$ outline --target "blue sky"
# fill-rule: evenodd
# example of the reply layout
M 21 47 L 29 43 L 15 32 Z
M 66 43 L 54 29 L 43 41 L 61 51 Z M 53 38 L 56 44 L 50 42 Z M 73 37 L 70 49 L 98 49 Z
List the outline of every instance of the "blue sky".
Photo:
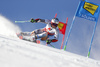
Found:
M 7 18 L 15 24 L 14 22 L 14 21 L 23 20 L 30 20 L 32 18 L 50 19 L 54 18 L 54 17 L 57 12 L 57 19 L 58 17 L 60 21 L 65 22 L 66 22 L 66 18 L 68 17 L 69 18 L 68 22 L 68 26 L 67 26 L 65 39 L 65 41 L 68 34 L 69 29 L 74 15 L 77 7 L 80 0 L 75 0 L 77 1 L 73 0 L 1 0 L 0 3 L 0 14 L 6 17 Z M 92 34 L 92 33 L 94 26 L 95 23 L 81 18 L 76 18 L 73 28 L 71 32 L 71 33 L 68 43 L 67 48 L 66 52 L 67 51 L 78 54 L 83 56 L 87 56 L 88 51 L 89 47 Z M 99 40 L 100 36 L 99 33 L 100 33 L 99 29 L 100 25 L 100 16 L 99 18 L 96 31 L 94 39 L 91 53 L 90 57 L 94 59 L 100 60 L 100 53 L 99 55 L 100 48 L 100 44 Z M 42 28 L 46 25 L 45 24 L 39 23 L 38 24 L 34 23 L 35 24 L 30 23 L 26 23 L 20 24 L 22 23 L 18 23 L 15 25 L 18 25 L 21 29 L 24 32 L 29 31 L 29 32 L 36 29 Z M 52 44 L 59 49 L 61 44 L 62 39 L 62 35 L 60 34 L 59 38 L 59 42 L 55 43 L 56 44 L 52 43 Z M 100 4 L 100 0 L 87 0 L 98 4 Z

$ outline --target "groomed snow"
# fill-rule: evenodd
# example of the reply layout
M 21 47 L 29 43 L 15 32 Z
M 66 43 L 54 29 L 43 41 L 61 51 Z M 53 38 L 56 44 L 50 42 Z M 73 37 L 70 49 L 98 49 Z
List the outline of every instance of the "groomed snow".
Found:
M 37 44 L 22 40 L 19 39 L 14 37 L 13 38 L 11 37 L 4 36 L 0 35 L 0 67 L 100 67 L 100 62 L 95 60 L 91 59 L 81 56 L 74 54 L 61 50 L 46 46 L 41 44 Z

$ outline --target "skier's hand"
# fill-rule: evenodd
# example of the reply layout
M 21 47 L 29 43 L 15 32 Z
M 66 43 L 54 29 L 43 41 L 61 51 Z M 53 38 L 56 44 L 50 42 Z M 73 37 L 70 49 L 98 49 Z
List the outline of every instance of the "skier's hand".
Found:
M 34 20 L 36 19 L 31 18 L 30 22 L 33 23 L 37 22 Z
M 45 41 L 47 42 L 45 43 L 49 44 L 53 41 L 50 39 L 49 39 Z

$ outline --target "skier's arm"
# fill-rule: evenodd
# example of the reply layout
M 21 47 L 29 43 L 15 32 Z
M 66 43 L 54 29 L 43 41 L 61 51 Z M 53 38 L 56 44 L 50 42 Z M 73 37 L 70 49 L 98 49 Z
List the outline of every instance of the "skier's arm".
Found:
M 48 22 L 51 20 L 41 19 L 40 18 L 34 19 L 32 18 L 30 21 L 30 22 L 35 23 L 40 22 L 48 24 Z

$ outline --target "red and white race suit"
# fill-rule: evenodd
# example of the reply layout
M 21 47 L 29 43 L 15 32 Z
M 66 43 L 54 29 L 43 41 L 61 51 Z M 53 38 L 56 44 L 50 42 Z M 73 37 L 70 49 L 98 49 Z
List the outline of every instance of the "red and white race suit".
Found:
M 53 40 L 51 41 L 54 42 L 58 41 L 58 35 L 59 37 L 58 33 L 59 35 L 59 31 L 57 27 L 56 29 L 51 27 L 51 21 L 46 19 L 43 21 L 39 20 L 41 21 L 37 21 L 39 22 L 47 24 L 46 27 L 39 29 L 33 31 L 36 33 L 37 38 L 41 38 L 46 36 L 48 33 L 48 38 Z

